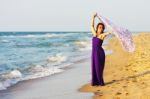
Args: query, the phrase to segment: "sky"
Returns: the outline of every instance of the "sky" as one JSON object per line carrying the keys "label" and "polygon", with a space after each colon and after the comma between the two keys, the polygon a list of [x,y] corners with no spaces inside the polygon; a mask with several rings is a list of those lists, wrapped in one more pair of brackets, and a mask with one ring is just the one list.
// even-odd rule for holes
{"label": "sky", "polygon": [[[150,31],[150,5],[149,7],[150,1],[148,0],[0,0],[0,31],[91,31],[91,20],[93,13],[97,12],[97,13],[102,15],[110,20],[114,23],[118,25],[126,28],[130,30],[131,31]],[[97,19],[95,19],[95,24],[96,24],[100,21]]]}

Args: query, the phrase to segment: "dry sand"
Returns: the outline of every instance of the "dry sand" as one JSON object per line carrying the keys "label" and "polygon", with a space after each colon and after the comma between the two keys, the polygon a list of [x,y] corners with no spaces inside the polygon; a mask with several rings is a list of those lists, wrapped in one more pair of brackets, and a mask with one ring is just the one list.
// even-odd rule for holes
{"label": "dry sand", "polygon": [[81,92],[88,93],[94,93],[93,97],[91,98],[96,99],[150,99],[150,33],[138,33],[140,34],[134,36],[134,41],[136,49],[137,50],[133,53],[129,53],[123,50],[119,41],[114,36],[111,40],[108,46],[109,49],[113,49],[114,53],[106,56],[106,61],[104,73],[104,78],[106,85],[104,86],[91,86],[89,82],[88,82],[79,88],[80,93]]}

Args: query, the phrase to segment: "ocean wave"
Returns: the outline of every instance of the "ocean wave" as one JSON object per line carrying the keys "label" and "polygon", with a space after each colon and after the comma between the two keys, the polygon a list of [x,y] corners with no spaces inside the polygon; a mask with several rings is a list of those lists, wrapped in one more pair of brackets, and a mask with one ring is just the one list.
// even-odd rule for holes
{"label": "ocean wave", "polygon": [[56,34],[47,34],[39,35],[35,34],[37,35],[27,34],[29,35],[14,35],[2,36],[0,37],[9,37],[13,38],[14,37],[27,38],[38,38],[49,37],[53,37],[58,35]]}
{"label": "ocean wave", "polygon": [[0,43],[9,43],[11,41],[3,39],[1,41],[0,39]]}
{"label": "ocean wave", "polygon": [[0,90],[5,90],[9,87],[19,82],[20,81],[28,80],[33,79],[44,77],[57,73],[65,71],[62,69],[57,68],[59,67],[44,67],[40,65],[37,65],[31,68],[29,68],[30,74],[28,75],[24,75],[18,70],[14,70],[8,73],[4,74],[2,74],[0,78],[1,78],[0,81]]}
{"label": "ocean wave", "polygon": [[65,70],[60,69],[57,67],[44,67],[40,65],[36,65],[35,67],[29,69],[32,69],[30,70],[32,73],[32,75],[29,75],[23,78],[23,80],[27,80],[32,79],[44,77],[57,73],[64,71]]}
{"label": "ocean wave", "polygon": [[20,71],[18,70],[14,70],[9,73],[4,74],[6,75],[2,75],[3,79],[4,78],[12,79],[22,77],[22,75]]}
{"label": "ocean wave", "polygon": [[20,35],[6,35],[0,36],[1,37],[8,37],[12,38],[16,37],[23,38],[46,38],[59,36],[63,37],[69,34],[57,34],[53,33],[49,34],[50,33],[46,34],[34,34]]}
{"label": "ocean wave", "polygon": [[[38,78],[47,76],[64,71],[63,67],[69,66],[81,60],[90,56],[90,53],[84,53],[84,51],[86,52],[91,49],[91,43],[88,39],[90,38],[86,36],[82,37],[82,36],[75,33],[47,33],[41,34],[43,33],[37,34],[29,33],[27,33],[22,34],[16,34],[4,35],[0,36],[0,40],[1,44],[6,45],[2,50],[4,54],[1,55],[1,60],[4,59],[4,63],[9,57],[10,61],[5,65],[9,64],[7,68],[6,67],[1,61],[1,64],[3,65],[1,74],[0,75],[0,90],[2,90],[6,89],[10,86],[14,85],[20,81]],[[12,70],[12,69],[16,69],[17,70]],[[33,57],[32,59],[29,57]],[[30,38],[28,39],[25,38]],[[30,47],[35,47],[33,48]],[[44,47],[49,47],[47,48]],[[82,53],[80,52],[83,51]]]}
{"label": "ocean wave", "polygon": [[61,53],[58,53],[53,56],[48,56],[47,61],[51,63],[55,63],[53,62],[58,63],[59,63],[63,62],[67,60],[67,57],[65,56]]}
{"label": "ocean wave", "polygon": [[0,84],[0,90],[4,90],[8,88],[6,87],[8,87],[15,84],[20,81],[22,77],[22,73],[18,70],[14,70],[8,73],[3,74],[1,75]]}
{"label": "ocean wave", "polygon": [[[62,63],[65,62],[67,59],[68,58],[61,53],[57,53],[57,54],[50,56],[48,56],[47,61],[47,63],[43,65],[33,65],[26,67],[28,68],[18,70],[18,69],[10,71],[11,72],[8,72],[0,74],[0,90],[5,90],[9,87],[19,82],[19,81],[23,81],[26,80],[39,78],[44,77],[57,73],[65,71],[60,67],[65,67],[70,65],[73,63]],[[59,66],[53,66],[55,65],[61,65]]]}
{"label": "ocean wave", "polygon": [[91,50],[91,41],[78,41],[74,42],[77,48],[77,50],[82,51],[83,51]]}
{"label": "ocean wave", "polygon": [[38,38],[49,37],[53,37],[58,35],[56,34],[46,34],[42,35],[26,35],[21,37],[33,38]]}

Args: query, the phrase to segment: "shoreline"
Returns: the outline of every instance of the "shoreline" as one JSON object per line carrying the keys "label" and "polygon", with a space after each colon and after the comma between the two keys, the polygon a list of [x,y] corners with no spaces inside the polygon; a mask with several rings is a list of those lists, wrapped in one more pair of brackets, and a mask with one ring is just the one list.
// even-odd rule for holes
{"label": "shoreline", "polygon": [[[65,71],[60,72],[47,76],[39,78],[20,81],[16,84],[7,88],[6,90],[2,90],[0,91],[0,95],[1,99],[34,99],[32,98],[39,99],[41,97],[45,99],[53,98],[54,99],[62,99],[62,97],[72,99],[83,99],[81,98],[91,99],[92,94],[81,93],[77,90],[82,84],[83,83],[89,82],[90,70],[90,54],[89,57],[84,58],[74,62],[74,63],[69,65],[60,67],[60,69],[62,69]],[[111,49],[110,52],[106,48],[106,53],[107,55],[111,53]],[[89,54],[92,52],[90,51],[86,52]],[[107,45],[104,45],[104,50],[106,46]],[[74,82],[77,81],[79,82]],[[39,93],[41,94],[36,94]],[[86,71],[83,71],[84,70]]]}
{"label": "shoreline", "polygon": [[[5,90],[1,90],[0,92],[0,95],[1,99],[51,99],[49,98],[58,99],[63,99],[61,98],[68,99],[83,99],[81,98],[91,99],[91,94],[81,93],[77,91],[77,88],[81,86],[82,83],[87,83],[85,82],[89,81],[89,68],[85,68],[89,65],[89,59],[86,59],[72,65],[64,69],[69,69],[64,72],[57,73],[52,76],[42,77],[44,78],[33,79],[25,81],[21,81],[13,86],[7,88],[9,89]],[[84,68],[85,72],[82,72]],[[74,82],[77,81],[79,82]]]}
{"label": "shoreline", "polygon": [[[145,79],[147,80],[149,77],[148,67],[149,63],[144,53],[148,53],[147,49],[150,50],[148,47],[148,40],[149,34],[145,34],[143,33],[134,36],[134,40],[138,46],[136,46],[136,48],[140,49],[135,51],[137,52],[130,54],[132,53],[125,52],[122,48],[120,44],[116,39],[117,38],[111,38],[107,46],[105,46],[105,51],[111,49],[113,52],[113,54],[107,54],[106,57],[106,65],[104,71],[104,76],[105,74],[104,80],[106,84],[106,86],[102,87],[93,87],[89,85],[91,80],[91,63],[90,65],[91,60],[89,56],[85,59],[80,60],[68,66],[61,68],[66,69],[62,72],[58,73],[45,77],[38,78],[25,81],[21,81],[18,83],[10,87],[9,86],[7,90],[2,90],[0,91],[0,95],[1,99],[51,99],[49,98],[58,99],[100,99],[98,98],[105,99],[118,99],[123,97],[127,97],[124,99],[131,99],[134,97],[139,98],[139,95],[140,96],[144,97],[140,91],[146,92],[145,93],[146,97],[148,95],[149,89],[148,91],[149,88],[139,90],[141,88],[144,88],[149,86],[148,82],[142,81],[140,80]],[[137,64],[144,64],[143,69],[139,68]],[[145,47],[141,46],[141,40],[143,41],[146,46]],[[145,58],[143,63],[143,58],[141,61],[141,57],[145,57]],[[139,35],[143,36],[142,39]],[[139,61],[137,61],[137,58],[139,58]],[[146,72],[144,70],[147,68]],[[144,85],[139,85],[142,83]],[[139,57],[139,55],[143,55]],[[138,89],[138,93],[136,93],[137,91]],[[142,70],[141,72],[139,71]],[[113,98],[108,98],[111,97]]]}
{"label": "shoreline", "polygon": [[134,99],[132,98],[141,99],[149,99],[150,97],[150,95],[147,93],[150,92],[150,88],[148,88],[150,85],[149,83],[150,81],[148,78],[150,77],[150,68],[149,69],[150,63],[150,57],[149,59],[150,51],[150,46],[149,42],[150,38],[150,33],[140,33],[138,34],[133,36],[134,44],[135,42],[136,51],[132,53],[129,53],[123,50],[121,45],[118,39],[115,37],[111,39],[109,44],[108,45],[108,49],[113,49],[113,54],[107,55],[106,58],[106,63],[104,71],[104,80],[106,85],[105,86],[101,86],[95,87],[97,86],[91,86],[90,83],[86,83],[81,86],[78,90],[79,92],[84,93],[92,93],[94,94],[92,98],[93,99]]}
{"label": "shoreline", "polygon": [[[25,75],[21,72],[24,72],[19,70],[20,69],[15,69],[5,74],[4,77],[11,76],[11,77],[15,76],[17,78],[11,79],[10,79],[3,81],[0,82],[0,91],[3,90],[7,90],[7,88],[8,88],[15,85],[19,83],[19,82],[26,81],[34,79],[36,79],[49,76],[53,76],[54,74],[58,74],[62,72],[64,72],[68,69],[66,68],[71,68],[70,64],[71,65],[76,64],[83,61],[84,60],[88,59],[89,57],[90,59],[90,54],[88,53],[91,53],[91,50],[85,50],[87,51],[83,53],[86,53],[82,55],[83,54],[79,55],[81,56],[75,57],[73,61],[69,61],[68,63],[63,63],[58,66],[57,65],[55,69],[55,66],[51,68],[47,68],[47,69],[41,66],[47,65],[48,64],[38,65],[37,66],[33,68],[32,66],[32,68],[36,70],[37,69],[39,70],[42,69],[46,70],[43,72],[37,72],[36,74],[26,75]],[[105,50],[105,46],[106,48],[108,42],[110,41],[108,40],[107,39],[103,47],[104,47]],[[112,53],[111,50],[106,50],[106,54],[108,54]],[[91,46],[90,44],[89,46]],[[51,73],[52,72],[54,73]]]}

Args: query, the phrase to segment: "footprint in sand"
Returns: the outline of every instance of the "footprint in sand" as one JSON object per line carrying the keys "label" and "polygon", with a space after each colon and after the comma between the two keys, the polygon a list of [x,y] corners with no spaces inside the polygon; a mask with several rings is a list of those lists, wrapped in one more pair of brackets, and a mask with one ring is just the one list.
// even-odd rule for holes
{"label": "footprint in sand", "polygon": [[121,92],[117,92],[116,95],[118,95],[123,94]]}
{"label": "footprint in sand", "polygon": [[112,80],[113,82],[117,80]]}
{"label": "footprint in sand", "polygon": [[137,72],[135,69],[134,72]]}
{"label": "footprint in sand", "polygon": [[116,77],[115,73],[113,76],[114,77]]}
{"label": "footprint in sand", "polygon": [[141,84],[145,84],[143,81]]}
{"label": "footprint in sand", "polygon": [[122,99],[120,97],[116,97],[113,99]]}
{"label": "footprint in sand", "polygon": [[132,82],[137,82],[137,80],[135,79],[133,79]]}
{"label": "footprint in sand", "polygon": [[98,96],[104,96],[102,94]]}
{"label": "footprint in sand", "polygon": [[129,69],[126,69],[127,72]]}
{"label": "footprint in sand", "polygon": [[130,83],[130,81],[128,80],[126,80],[126,83]]}
{"label": "footprint in sand", "polygon": [[106,86],[109,87],[111,86]]}
{"label": "footprint in sand", "polygon": [[102,96],[103,96],[103,93],[101,92],[95,92],[95,95]]}
{"label": "footprint in sand", "polygon": [[126,88],[128,86],[123,86],[121,87]]}
{"label": "footprint in sand", "polygon": [[128,95],[130,93],[126,92],[125,95]]}
{"label": "footprint in sand", "polygon": [[129,65],[131,64],[127,65],[124,67],[128,67],[132,65]]}

